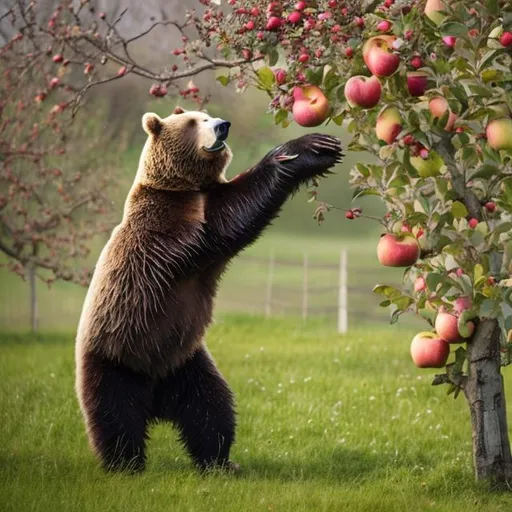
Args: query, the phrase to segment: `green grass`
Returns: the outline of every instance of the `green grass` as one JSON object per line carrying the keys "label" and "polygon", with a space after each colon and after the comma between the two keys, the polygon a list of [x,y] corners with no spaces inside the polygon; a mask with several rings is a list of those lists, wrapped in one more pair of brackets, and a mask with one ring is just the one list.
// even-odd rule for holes
{"label": "green grass", "polygon": [[[291,319],[263,319],[231,316],[217,322],[208,335],[209,347],[237,396],[239,427],[232,457],[243,466],[243,474],[236,478],[223,475],[198,476],[168,424],[153,428],[149,445],[149,464],[145,474],[137,476],[103,474],[88,448],[74,392],[73,332],[36,337],[9,333],[0,336],[0,510],[5,511],[210,511],[407,511],[428,510],[452,512],[511,510],[510,495],[491,494],[473,482],[471,462],[471,436],[465,399],[446,397],[444,388],[429,386],[434,372],[416,370],[408,358],[408,347],[413,331],[399,327],[354,329],[348,336],[338,336],[321,322],[302,323]],[[509,378],[507,392],[512,397]]]}

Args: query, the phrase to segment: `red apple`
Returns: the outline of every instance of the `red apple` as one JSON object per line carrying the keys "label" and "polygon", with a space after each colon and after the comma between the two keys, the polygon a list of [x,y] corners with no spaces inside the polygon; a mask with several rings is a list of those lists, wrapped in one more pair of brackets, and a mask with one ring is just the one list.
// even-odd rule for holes
{"label": "red apple", "polygon": [[350,107],[354,107],[371,108],[378,104],[380,100],[382,88],[379,80],[376,76],[368,77],[358,75],[350,78],[347,82],[344,89],[345,96]]}
{"label": "red apple", "polygon": [[363,47],[363,57],[364,61],[371,73],[377,76],[384,77],[390,76],[397,70],[400,63],[400,57],[395,53],[393,53],[392,44],[396,39],[396,37],[391,35],[382,35],[373,37],[366,41]]}
{"label": "red apple", "polygon": [[401,125],[402,121],[399,110],[394,107],[388,107],[381,111],[376,120],[376,132],[377,138],[384,141],[389,144],[393,143],[396,139],[401,130]]}
{"label": "red apple", "polygon": [[380,32],[387,32],[391,29],[392,25],[388,20],[383,20],[379,22],[376,27]]}
{"label": "red apple", "polygon": [[350,47],[348,47],[345,49],[345,53],[346,57],[351,58],[352,58],[353,54],[353,49]]}
{"label": "red apple", "polygon": [[60,79],[57,77],[53,77],[50,81],[50,88],[52,89],[56,87],[60,84]]}
{"label": "red apple", "polygon": [[452,48],[455,46],[456,42],[456,37],[452,36],[444,36],[442,39],[445,45],[451,48]]}
{"label": "red apple", "polygon": [[293,23],[291,24],[296,24],[300,22],[302,17],[301,13],[297,11],[294,11],[290,13],[287,18],[288,22]]}
{"label": "red apple", "polygon": [[278,68],[274,70],[274,74],[277,85],[281,85],[285,83],[287,79],[287,75],[286,71],[282,68]]}
{"label": "red apple", "polygon": [[418,258],[420,253],[420,249],[417,241],[414,236],[406,235],[397,235],[389,233],[382,236],[379,241],[377,248],[377,254],[379,262],[384,266],[397,267],[405,267],[414,264]]}
{"label": "red apple", "polygon": [[416,292],[420,292],[426,290],[427,286],[426,284],[426,280],[424,276],[420,276],[415,280],[414,287],[414,291]]}
{"label": "red apple", "polygon": [[283,22],[283,19],[279,17],[275,16],[271,16],[268,20],[266,25],[266,29],[269,30],[276,30],[280,28]]}
{"label": "red apple", "polygon": [[420,368],[439,368],[444,367],[449,357],[450,349],[449,344],[444,340],[438,337],[435,333],[429,332],[420,332],[412,339],[410,350],[411,356],[415,365]]}
{"label": "red apple", "polygon": [[[448,102],[443,96],[439,96],[430,100],[429,104],[429,108],[431,113],[433,117],[437,118],[441,118],[449,108]],[[450,111],[447,122],[445,126],[445,131],[451,131],[457,118],[456,114]]]}
{"label": "red apple", "polygon": [[492,202],[494,201],[490,201],[486,203],[485,202],[485,207],[488,212],[492,214],[493,213],[496,211],[496,203]]}
{"label": "red apple", "polygon": [[446,16],[439,11],[445,11],[445,6],[441,0],[427,0],[424,11],[426,15],[431,21],[437,25],[440,25],[444,20]]}
{"label": "red apple", "polygon": [[410,63],[413,68],[417,69],[423,66],[423,62],[420,56],[416,56],[411,59]]}
{"label": "red apple", "polygon": [[454,302],[454,309],[455,313],[459,314],[464,311],[471,309],[472,305],[472,302],[470,298],[465,296],[462,296],[457,298]]}
{"label": "red apple", "polygon": [[428,82],[426,74],[421,72],[407,72],[407,85],[410,95],[415,97],[422,96],[425,92]]}
{"label": "red apple", "polygon": [[508,47],[512,46],[512,32],[508,31],[502,34],[499,40],[501,45],[508,48]]}
{"label": "red apple", "polygon": [[486,131],[487,140],[490,147],[496,150],[512,150],[512,118],[503,117],[492,120],[487,126]]}
{"label": "red apple", "polygon": [[477,226],[479,222],[478,221],[476,218],[471,218],[470,220],[469,218],[468,224],[471,229],[475,229]]}
{"label": "red apple", "polygon": [[[435,328],[440,337],[449,343],[457,343],[461,342],[463,338],[459,332],[458,327],[458,316],[441,310],[436,317]],[[474,329],[474,322],[468,322],[467,326],[470,331],[471,335]]]}
{"label": "red apple", "polygon": [[309,127],[317,126],[324,122],[329,113],[329,106],[328,101],[321,89],[315,86],[307,86],[303,87],[295,87],[293,93],[294,103],[292,109],[293,118],[300,126]]}

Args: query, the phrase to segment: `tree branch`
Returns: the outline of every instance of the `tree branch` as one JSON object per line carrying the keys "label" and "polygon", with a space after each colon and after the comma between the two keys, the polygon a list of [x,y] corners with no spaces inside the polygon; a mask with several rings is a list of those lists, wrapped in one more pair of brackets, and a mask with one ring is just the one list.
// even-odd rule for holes
{"label": "tree branch", "polygon": [[466,187],[465,178],[463,173],[459,172],[454,157],[454,148],[451,142],[451,136],[444,136],[441,140],[434,148],[443,159],[452,177],[452,183],[455,190],[465,204],[470,216],[480,221],[483,220],[482,208],[479,200],[472,190]]}

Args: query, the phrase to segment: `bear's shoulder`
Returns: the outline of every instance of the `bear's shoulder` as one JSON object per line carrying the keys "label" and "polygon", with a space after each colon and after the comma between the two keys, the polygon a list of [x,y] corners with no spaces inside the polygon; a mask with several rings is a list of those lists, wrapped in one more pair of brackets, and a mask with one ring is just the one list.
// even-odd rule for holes
{"label": "bear's shoulder", "polygon": [[199,191],[172,191],[158,189],[137,183],[132,189],[129,196],[125,213],[125,221],[134,229],[148,231],[168,232],[178,230],[182,227],[188,230],[194,226],[200,227],[205,221],[205,214],[206,198],[205,194]]}

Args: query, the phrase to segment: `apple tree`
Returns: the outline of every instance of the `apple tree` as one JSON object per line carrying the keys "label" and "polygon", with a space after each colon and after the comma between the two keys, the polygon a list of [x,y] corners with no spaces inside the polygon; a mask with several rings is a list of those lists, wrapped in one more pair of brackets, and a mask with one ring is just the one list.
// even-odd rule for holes
{"label": "apple tree", "polygon": [[[399,289],[380,283],[373,290],[384,297],[381,306],[391,308],[391,323],[410,312],[420,315],[432,329],[415,335],[410,354],[419,367],[444,368],[432,384],[445,384],[456,398],[462,391],[467,400],[472,423],[475,478],[489,480],[493,487],[512,488],[512,463],[501,368],[512,361],[512,4],[507,0],[313,0],[294,1],[202,0],[197,11],[188,11],[183,21],[162,17],[134,36],[124,37],[118,26],[119,18],[94,9],[93,2],[83,0],[78,7],[67,2],[44,30],[74,66],[86,66],[86,81],[79,90],[75,107],[88,88],[133,73],[152,82],[148,93],[161,98],[174,86],[181,96],[203,102],[198,88],[188,80],[197,74],[215,69],[220,85],[235,84],[238,92],[254,86],[269,95],[269,110],[278,125],[318,126],[327,121],[346,126],[352,137],[348,150],[365,151],[374,156],[376,163],[356,165],[349,173],[355,199],[367,195],[383,201],[388,212],[379,220],[384,233],[376,245],[378,258],[382,265],[404,267],[403,284]],[[170,62],[159,70],[133,58],[130,45],[142,41],[153,31],[164,26],[179,32],[180,38],[169,39]],[[313,187],[310,194],[316,202],[315,217],[320,221],[333,206],[323,203]],[[355,222],[363,214],[360,208],[347,206],[345,216]]]}

